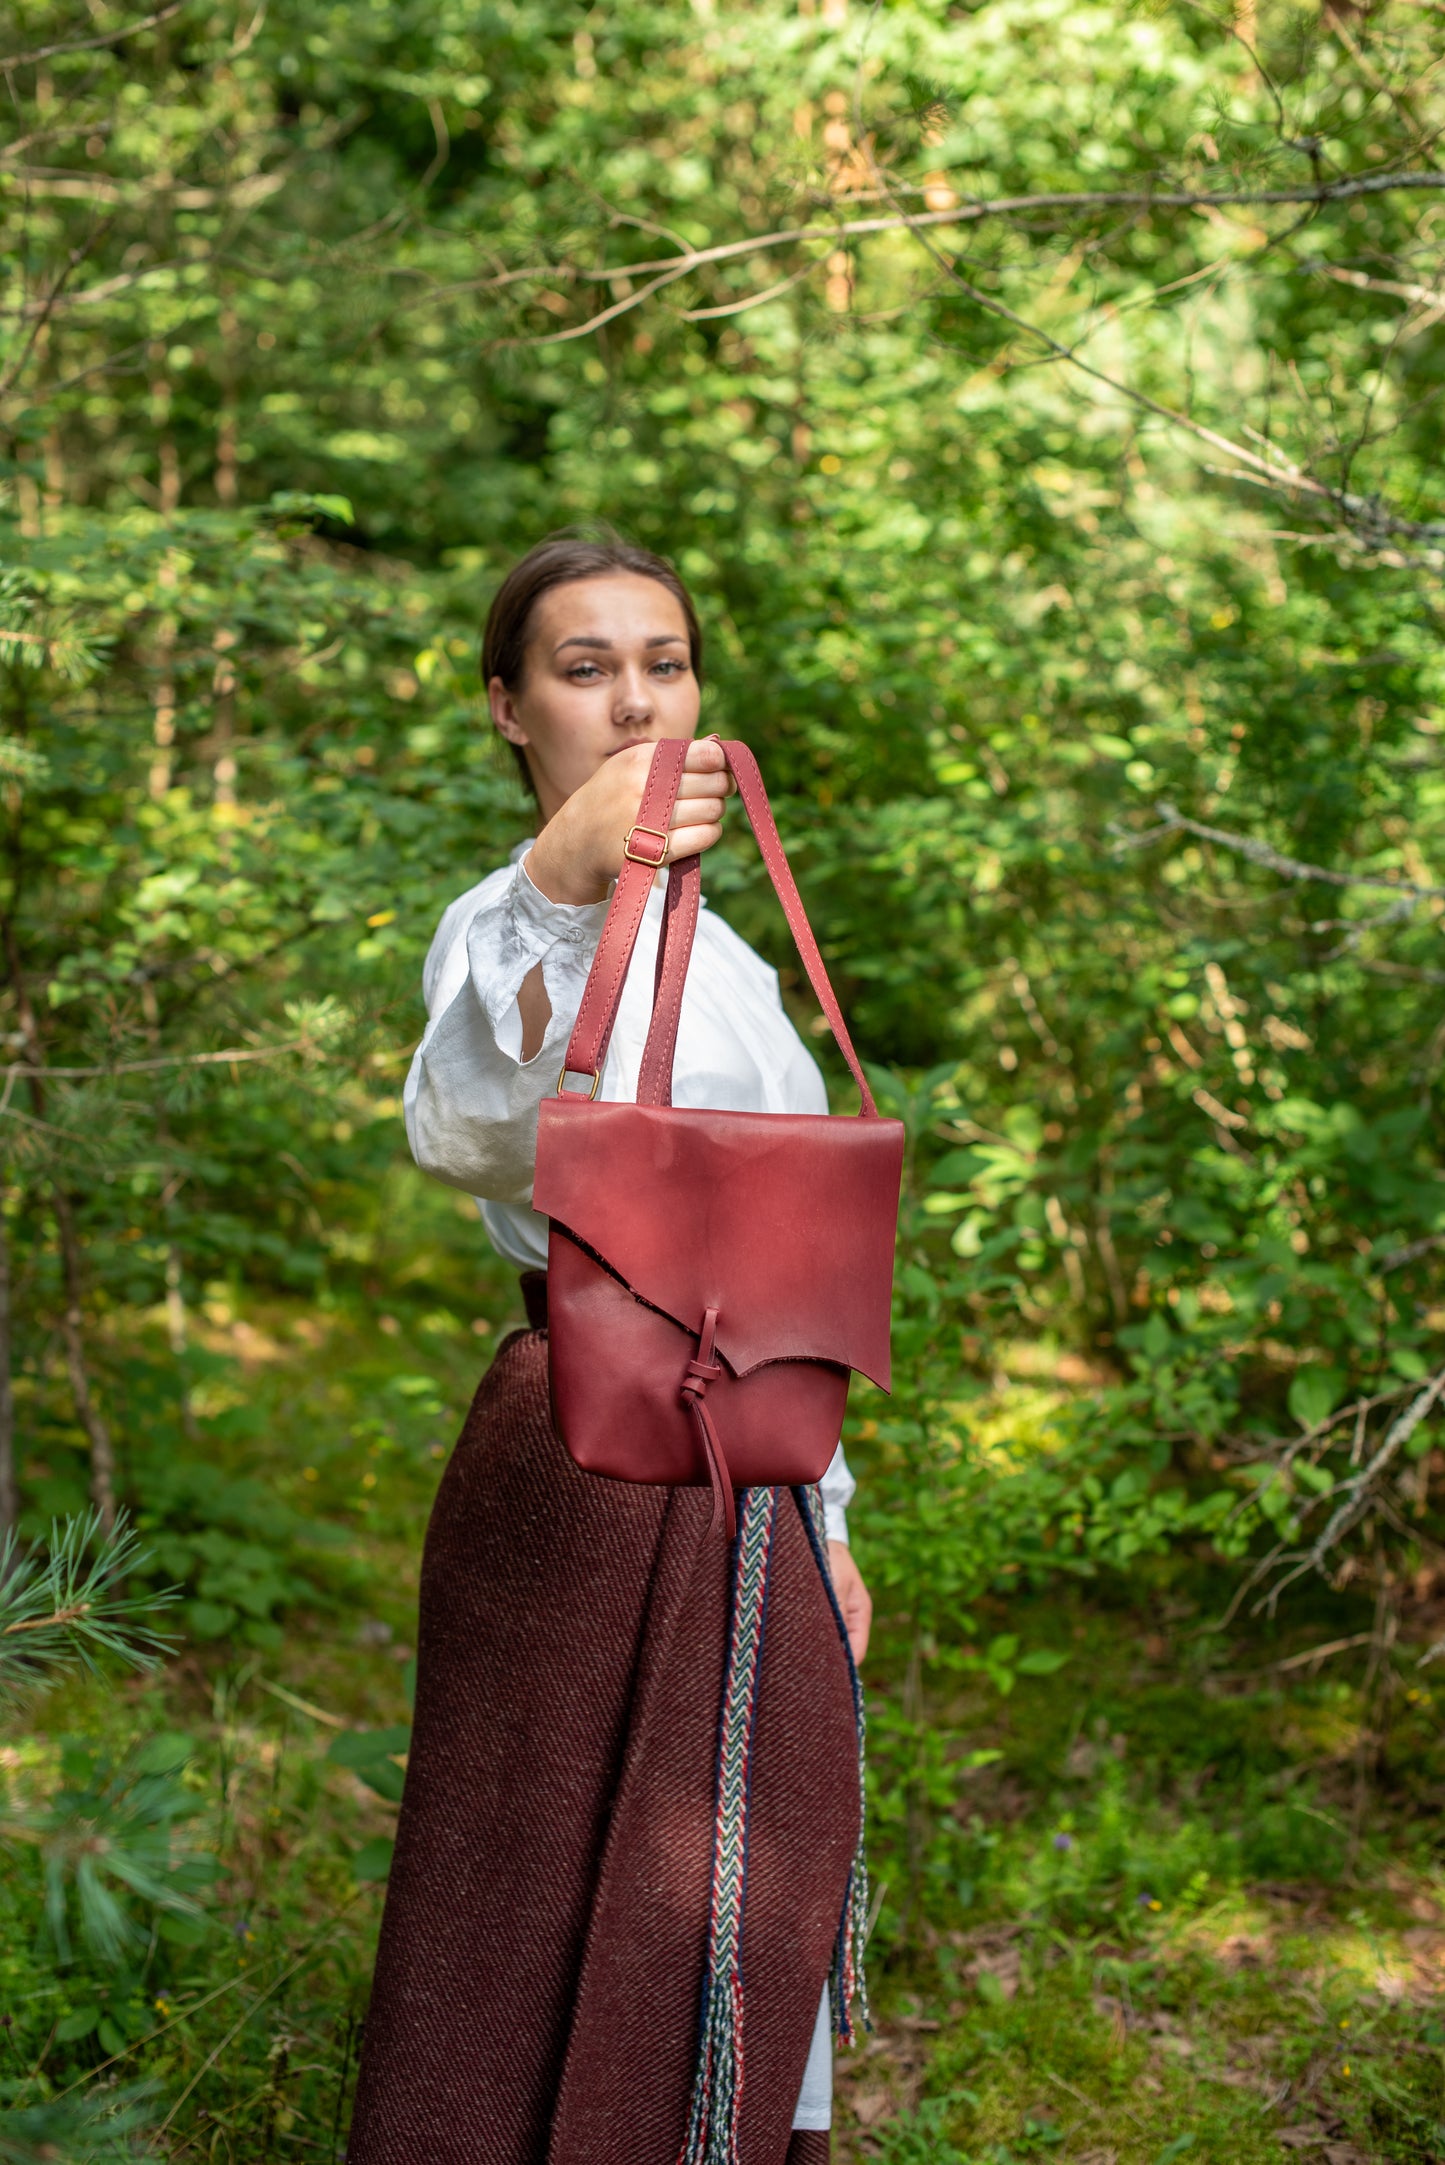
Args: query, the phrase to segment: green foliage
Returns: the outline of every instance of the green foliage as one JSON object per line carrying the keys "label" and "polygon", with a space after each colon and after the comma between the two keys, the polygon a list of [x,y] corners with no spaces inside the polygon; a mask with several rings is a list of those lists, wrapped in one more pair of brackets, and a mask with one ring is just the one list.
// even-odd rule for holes
{"label": "green foliage", "polygon": [[[1122,1563],[1194,1537],[1275,1571],[1413,1570],[1429,1524],[1429,1450],[1347,1485],[1440,1358],[1434,861],[1441,811],[1434,557],[1401,551],[1435,499],[1428,423],[1437,364],[1406,294],[1435,215],[1418,147],[1427,54],[1414,10],[1377,12],[1366,43],[1266,8],[1253,54],[1196,10],[1136,18],[1007,0],[955,17],[923,4],[851,27],[817,16],[620,14],[596,29],[377,4],[338,21],[303,7],[244,34],[190,13],[125,49],[77,49],[15,78],[50,149],[14,233],[7,406],[12,564],[0,600],[8,1009],[28,1066],[5,1097],[18,1411],[37,1447],[32,1513],[110,1479],[51,1326],[82,1274],[92,1392],[152,1526],[174,1530],[195,1633],[261,1645],[324,1573],[283,1528],[247,1540],[231,1499],[167,1472],[218,1420],[198,1343],[207,1306],[241,1285],[334,1297],[373,1268],[365,1198],[393,1163],[419,956],[442,904],[524,830],[526,807],[486,737],[472,651],[489,581],[545,523],[606,514],[673,553],[698,589],[711,640],[710,718],[756,737],[861,1039],[917,1102],[902,1284],[928,1351],[899,1416],[925,1429],[1028,1342],[1081,1364],[1091,1384],[1034,1471],[1061,1563]],[[1088,188],[1253,191],[1310,185],[1310,157],[1374,181],[1317,207],[1160,205],[1121,224]],[[927,256],[907,208],[1063,189],[1073,207],[976,220],[963,258]],[[709,866],[715,901],[793,973],[751,856],[732,840]],[[167,1343],[142,1424],[104,1318],[164,1312]],[[1239,476],[1262,429],[1311,534],[1199,462],[1195,426]],[[681,239],[734,252],[689,270],[689,305],[667,314],[633,273]],[[765,233],[882,202],[876,232],[752,248]],[[619,271],[597,335],[547,340],[586,321],[598,248]],[[1001,308],[1038,325],[1108,379],[1055,365]],[[55,43],[59,16],[33,6],[28,35]],[[1140,426],[1139,396],[1190,422]]]}
{"label": "green foliage", "polygon": [[[172,1850],[173,1829],[196,1812],[196,1801],[177,1776],[190,1753],[186,1738],[161,1735],[149,1739],[117,1767],[74,1742],[61,1752],[62,1783],[41,1813],[0,1822],[0,1840],[33,1843],[43,1872],[45,1925],[58,1963],[66,1967],[73,1956],[72,1921],[87,1951],[103,1966],[118,1967],[126,1955],[144,1949],[151,1926],[180,1919],[182,1945],[201,1916],[191,1896],[216,1876],[212,1858]],[[85,2007],[63,2021],[64,2042],[84,2035],[104,2019],[99,2007]],[[126,1904],[133,1896],[146,1913],[144,1929]]]}
{"label": "green foliage", "polygon": [[0,2160],[5,2165],[46,2165],[46,2161],[64,2158],[68,2165],[122,2165],[122,2161],[158,2154],[140,2142],[148,2119],[149,2090],[132,2086],[97,2097],[0,2111]]}
{"label": "green foliage", "polygon": [[[1151,1821],[1116,1766],[1026,1851],[968,1799],[1011,1775],[1012,1723],[1091,1687],[1068,1601],[1170,1603],[1211,1562],[1211,1625],[1271,1648],[1275,1614],[1369,1648],[1356,1777],[1364,1794],[1400,1707],[1426,1705],[1442,1490],[1441,769],[1437,76],[1429,10],[1150,9],[1031,0],[796,10],[724,0],[564,16],[544,5],[184,10],[137,34],[119,6],[24,0],[5,36],[15,138],[0,165],[0,1019],[8,1060],[0,1111],[0,1514],[14,1458],[23,1532],[120,1500],[150,1554],[92,1564],[80,1530],[1,1568],[0,1687],[132,1649],[161,1586],[227,1706],[306,1669],[310,1633],[407,1629],[405,1565],[486,1335],[512,1312],[474,1224],[408,1179],[398,1117],[423,953],[441,908],[527,832],[529,808],[488,738],[474,647],[488,593],[510,557],[552,524],[606,517],[673,556],[697,591],[708,636],[707,720],[756,743],[825,949],[884,1102],[909,1125],[892,1400],[854,1399],[855,1539],[879,1600],[873,1739],[881,1967],[900,1977],[977,1906],[1132,1945],[1206,1872],[1337,1880],[1361,1827],[1252,1757],[1225,1697],[1160,1721],[1160,1766],[1232,1755],[1237,1828]],[[275,1780],[288,1840],[331,1797],[295,1912],[185,1882],[184,1856],[228,1854],[228,1718],[199,1702],[175,1718],[214,1755],[184,1769],[144,1765],[127,1733],[28,1768],[14,1943],[73,2080],[94,2070],[104,2021],[132,2052],[161,1996],[219,1991],[237,1945],[281,1976],[322,1917],[384,1874],[405,1742],[399,1707],[348,1703],[348,1727]],[[292,2044],[263,1984],[237,2050],[251,2091],[200,2078],[212,2143],[255,2154],[336,2134],[347,2004],[365,1959],[344,1938]],[[877,2138],[900,2159],[1048,2155],[1046,2100],[998,2119],[928,2101]],[[803,989],[750,845],[734,832],[708,862],[709,899],[772,959],[805,1028]],[[177,2096],[225,2033],[192,2016],[157,2063]],[[1413,2157],[1430,2143],[1397,2099],[1383,2048],[1375,2139]],[[1128,2165],[1181,2155],[1187,2131],[1152,2106]],[[81,1874],[89,1826],[121,1863]]]}
{"label": "green foliage", "polygon": [[119,1590],[151,1560],[140,1535],[121,1514],[108,1535],[94,1512],[53,1525],[45,1550],[23,1551],[13,1531],[0,1536],[0,1709],[11,1710],[17,1701],[70,1668],[98,1673],[105,1660],[143,1670],[156,1665],[175,1643],[150,1620],[175,1597],[167,1588],[140,1598]]}

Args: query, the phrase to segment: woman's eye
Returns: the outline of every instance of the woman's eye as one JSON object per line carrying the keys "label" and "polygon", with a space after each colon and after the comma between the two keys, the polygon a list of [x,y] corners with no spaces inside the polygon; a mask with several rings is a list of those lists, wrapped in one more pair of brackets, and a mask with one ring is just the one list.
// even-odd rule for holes
{"label": "woman's eye", "polygon": [[656,668],[666,675],[671,676],[682,672],[684,665],[679,659],[666,659],[657,664]]}
{"label": "woman's eye", "polygon": [[595,664],[585,663],[576,666],[568,673],[573,681],[589,681],[601,675]]}

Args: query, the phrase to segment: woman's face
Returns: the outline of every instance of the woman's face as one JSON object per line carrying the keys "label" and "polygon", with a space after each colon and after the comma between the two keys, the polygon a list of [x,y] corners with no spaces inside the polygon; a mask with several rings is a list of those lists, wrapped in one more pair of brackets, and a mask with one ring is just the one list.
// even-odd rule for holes
{"label": "woman's face", "polygon": [[700,688],[691,665],[687,624],[679,601],[659,581],[637,574],[618,573],[562,584],[545,593],[533,610],[521,683],[510,691],[497,676],[488,685],[492,716],[500,734],[525,748],[544,822],[616,752],[638,742],[693,738],[699,720]]}

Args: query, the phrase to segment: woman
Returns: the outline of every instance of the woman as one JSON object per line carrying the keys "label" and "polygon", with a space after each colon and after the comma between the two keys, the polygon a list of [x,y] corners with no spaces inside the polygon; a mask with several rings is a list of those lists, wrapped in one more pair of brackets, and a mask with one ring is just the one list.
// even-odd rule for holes
{"label": "woman", "polygon": [[[692,601],[670,564],[621,542],[552,537],[516,565],[491,605],[482,655],[493,719],[538,801],[539,833],[444,914],[424,974],[430,1020],[406,1088],[407,1131],[421,1168],[477,1197],[493,1244],[521,1269],[530,1328],[506,1339],[482,1383],[437,1497],[423,1561],[416,1717],[348,2155],[360,2165],[825,2165],[831,2112],[830,1974],[861,1814],[853,1687],[840,1629],[860,1660],[869,1635],[870,1599],[847,1548],[845,1508],[854,1488],[840,1449],[821,1485],[827,1553],[801,1510],[778,1511],[748,1774],[741,1998],[724,2085],[698,2055],[715,1870],[725,1843],[717,1761],[729,1634],[732,1552],[708,1530],[710,1492],[617,1484],[577,1470],[549,1421],[546,1347],[546,1224],[530,1207],[538,1103],[556,1084],[656,740],[689,741],[667,861],[717,843],[732,782],[716,742],[692,742],[699,721],[701,636]],[[819,1072],[782,1010],[775,976],[723,922],[703,909],[682,1009],[673,1082],[677,1105],[823,1113]],[[623,994],[599,1095],[632,1099],[650,1008],[664,881],[659,874]]]}

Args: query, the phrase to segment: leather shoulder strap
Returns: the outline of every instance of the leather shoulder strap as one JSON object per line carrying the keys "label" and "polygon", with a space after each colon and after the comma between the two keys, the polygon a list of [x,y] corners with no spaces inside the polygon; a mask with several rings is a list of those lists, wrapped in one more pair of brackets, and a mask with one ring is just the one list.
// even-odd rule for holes
{"label": "leather shoulder strap", "polygon": [[[784,851],[755,756],[740,740],[719,740],[819,1005],[859,1088],[862,1117],[878,1118],[876,1105],[856,1054]],[[619,878],[569,1045],[564,1074],[600,1076],[628,968],[657,866],[628,860]],[[682,999],[697,921],[701,861],[695,856],[671,866],[655,980],[653,1013],[639,1073],[638,1103],[670,1105],[673,1060]],[[678,793],[687,746],[673,739],[657,743],[636,828],[666,831]]]}
{"label": "leather shoulder strap", "polygon": [[[559,1091],[569,1073],[593,1077],[593,1095],[602,1069],[633,950],[660,861],[660,854],[649,864],[642,854],[624,859],[569,1043]],[[681,778],[688,745],[682,740],[658,740],[632,834],[644,833],[650,842],[659,834],[665,842]]]}
{"label": "leather shoulder strap", "polygon": [[864,1117],[878,1117],[876,1105],[855,1051],[778,834],[757,761],[748,746],[739,740],[721,741],[775,891],[785,914],[815,996],[860,1091],[860,1110]]}
{"label": "leather shoulder strap", "polygon": [[683,992],[698,918],[702,860],[695,854],[674,864],[670,869],[656,967],[652,1018],[638,1076],[637,1103],[645,1105],[670,1106],[672,1102],[672,1075]]}

